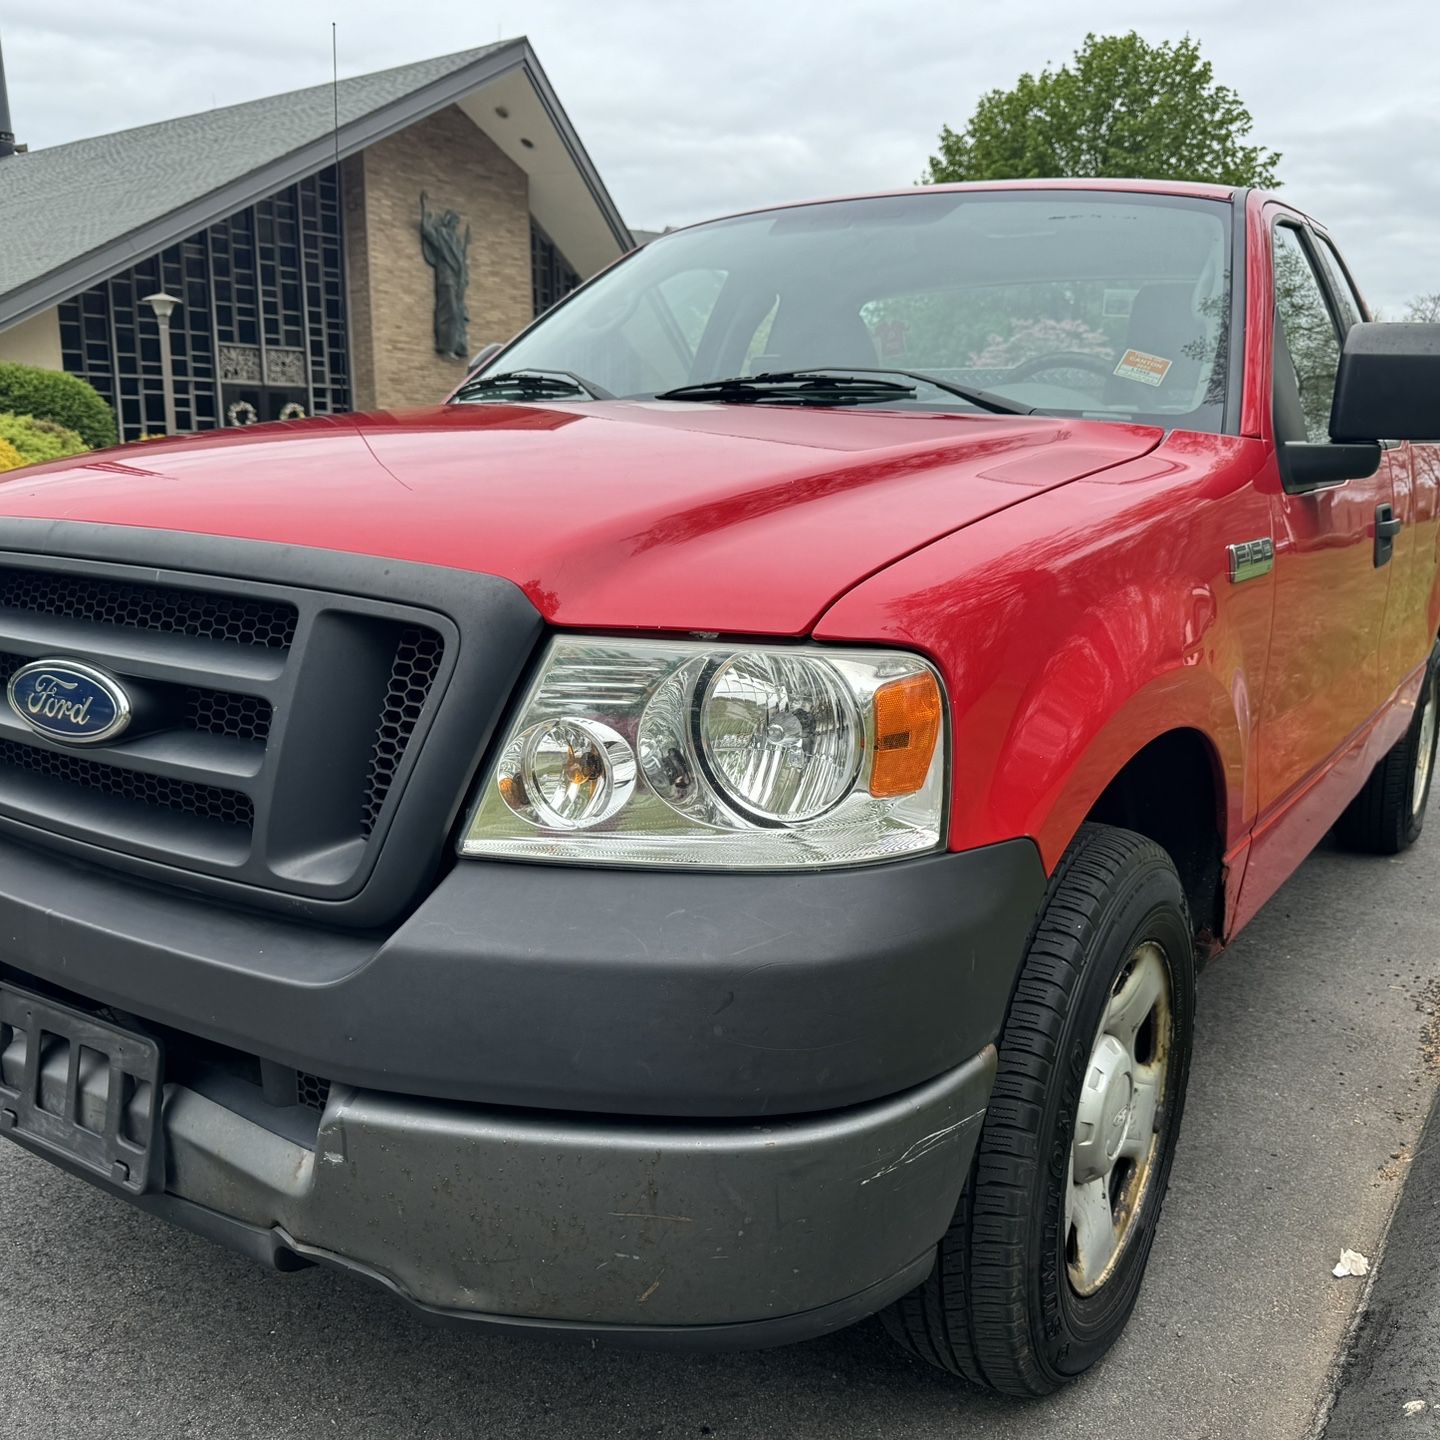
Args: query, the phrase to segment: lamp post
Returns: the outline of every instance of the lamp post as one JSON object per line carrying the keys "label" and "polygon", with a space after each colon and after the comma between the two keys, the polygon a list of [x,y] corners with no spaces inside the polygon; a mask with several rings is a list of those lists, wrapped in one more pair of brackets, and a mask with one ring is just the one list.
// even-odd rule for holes
{"label": "lamp post", "polygon": [[152,308],[156,316],[160,343],[166,435],[174,435],[177,429],[174,381],[172,367],[170,326],[173,312],[183,302],[162,290],[144,298],[144,302]]}

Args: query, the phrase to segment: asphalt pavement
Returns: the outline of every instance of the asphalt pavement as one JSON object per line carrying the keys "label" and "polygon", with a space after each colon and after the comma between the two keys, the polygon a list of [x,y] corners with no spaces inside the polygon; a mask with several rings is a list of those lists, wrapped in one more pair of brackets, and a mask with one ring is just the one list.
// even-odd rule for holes
{"label": "asphalt pavement", "polygon": [[[1088,1379],[1051,1399],[1020,1405],[982,1396],[900,1354],[872,1322],[822,1341],[759,1354],[706,1356],[629,1352],[429,1328],[380,1292],[326,1270],[274,1275],[135,1211],[7,1144],[0,1151],[0,1436],[209,1437],[526,1437],[733,1437],[737,1440],[1073,1436],[1304,1440],[1326,1417],[1339,1375],[1354,1377],[1364,1326],[1339,1364],[1368,1282],[1331,1277],[1342,1246],[1377,1255],[1440,1077],[1434,1014],[1440,991],[1440,834],[1397,862],[1317,853],[1201,982],[1197,1050],[1180,1152],[1148,1279],[1133,1323],[1114,1355]],[[1422,1350],[1440,1351],[1440,1307],[1402,1293]],[[1399,1221],[1374,1294],[1407,1259]],[[1340,1425],[1348,1382],[1330,1420]]]}

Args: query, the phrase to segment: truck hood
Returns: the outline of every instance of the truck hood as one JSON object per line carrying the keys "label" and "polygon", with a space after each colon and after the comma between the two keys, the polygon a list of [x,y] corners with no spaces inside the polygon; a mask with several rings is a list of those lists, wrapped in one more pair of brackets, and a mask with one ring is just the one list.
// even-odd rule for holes
{"label": "truck hood", "polygon": [[496,574],[514,581],[552,623],[580,627],[802,635],[832,601],[863,578],[937,537],[1057,486],[1145,454],[1163,438],[1157,428],[1079,420],[698,404],[610,402],[584,405],[457,405],[416,413],[337,417],[149,442],[14,472],[0,482],[0,545],[6,517],[28,517],[207,534],[351,552]]}

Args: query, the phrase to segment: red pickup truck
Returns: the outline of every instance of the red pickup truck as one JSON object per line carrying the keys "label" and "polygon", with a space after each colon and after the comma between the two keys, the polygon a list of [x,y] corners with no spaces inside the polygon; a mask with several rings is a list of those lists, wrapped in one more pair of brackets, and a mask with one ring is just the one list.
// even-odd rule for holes
{"label": "red pickup truck", "polygon": [[1198,185],[1092,181],[934,188],[761,211],[670,233],[587,284],[485,364],[444,407],[173,439],[13,473],[0,488],[0,936],[0,1133],[123,1197],[283,1269],[321,1261],[369,1278],[432,1315],[480,1325],[703,1345],[771,1344],[824,1332],[875,1312],[924,1359],[1012,1394],[1042,1393],[1085,1371],[1114,1342],[1137,1297],[1181,1125],[1199,965],[1230,941],[1329,829],[1365,852],[1397,854],[1420,833],[1436,755],[1440,565],[1440,328],[1374,324],[1326,231],[1273,196]]}

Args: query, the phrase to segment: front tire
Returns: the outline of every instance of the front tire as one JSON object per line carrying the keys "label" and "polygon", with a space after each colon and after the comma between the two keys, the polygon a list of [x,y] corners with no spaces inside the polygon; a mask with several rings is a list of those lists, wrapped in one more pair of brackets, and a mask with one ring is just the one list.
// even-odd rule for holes
{"label": "front tire", "polygon": [[1337,836],[1347,847],[1364,853],[1395,856],[1410,848],[1421,835],[1436,773],[1437,745],[1440,741],[1440,646],[1431,657],[1411,726],[1400,742],[1382,759],[1337,825]]}
{"label": "front tire", "polygon": [[1161,848],[1133,832],[1087,824],[1061,861],[1033,933],[999,1046],[997,1077],[971,1177],[928,1280],[884,1313],[886,1327],[911,1353],[971,1381],[1022,1398],[1048,1393],[1089,1370],[1117,1340],[1136,1302],[1168,1181],[1188,1078],[1194,1011],[1193,939],[1184,893],[1173,863]]}

